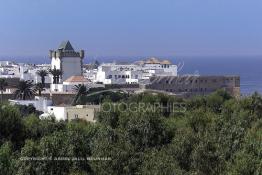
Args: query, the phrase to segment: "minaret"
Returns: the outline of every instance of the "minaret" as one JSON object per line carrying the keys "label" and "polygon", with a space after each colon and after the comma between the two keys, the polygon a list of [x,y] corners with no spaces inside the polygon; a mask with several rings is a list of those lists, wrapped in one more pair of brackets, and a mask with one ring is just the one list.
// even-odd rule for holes
{"label": "minaret", "polygon": [[80,50],[79,52],[76,52],[69,41],[66,41],[62,42],[58,49],[55,51],[50,49],[49,56],[52,60],[51,61],[51,69],[58,69],[62,71],[62,75],[60,80],[59,83],[61,83],[65,80],[72,76],[77,76],[82,75],[83,72],[82,71],[84,55],[84,50]]}

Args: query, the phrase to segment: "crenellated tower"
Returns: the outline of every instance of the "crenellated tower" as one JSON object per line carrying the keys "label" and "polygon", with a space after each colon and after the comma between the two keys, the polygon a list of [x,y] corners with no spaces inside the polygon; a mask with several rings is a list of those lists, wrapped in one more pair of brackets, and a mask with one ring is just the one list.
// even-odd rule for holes
{"label": "crenellated tower", "polygon": [[64,41],[66,42],[62,42],[58,49],[54,51],[55,50],[50,50],[49,55],[50,59],[52,59],[51,62],[51,69],[58,69],[62,71],[62,75],[60,80],[59,83],[61,83],[65,80],[72,76],[77,76],[82,75],[83,72],[82,71],[84,55],[84,50],[76,51],[74,49],[69,41]]}

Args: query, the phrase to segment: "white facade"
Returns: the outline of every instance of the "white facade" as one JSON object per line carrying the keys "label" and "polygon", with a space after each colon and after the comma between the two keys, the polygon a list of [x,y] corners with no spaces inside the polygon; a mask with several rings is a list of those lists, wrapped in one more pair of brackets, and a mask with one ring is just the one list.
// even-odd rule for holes
{"label": "white facade", "polygon": [[18,78],[20,76],[20,72],[19,65],[16,64],[12,62],[6,61],[0,61],[1,62],[0,67],[0,78]]}
{"label": "white facade", "polygon": [[62,84],[51,84],[50,86],[50,90],[53,92],[72,92],[76,91],[74,89],[76,85],[82,84],[86,86],[88,88],[103,88],[106,86],[102,84],[88,83],[81,83],[83,82],[75,83],[65,83],[65,82]]}
{"label": "white facade", "polygon": [[91,69],[93,70],[84,70],[83,75],[87,80],[88,78],[91,82],[95,82],[96,81],[97,71],[99,70],[95,69]]}
{"label": "white facade", "polygon": [[98,69],[95,82],[101,82],[104,84],[137,84],[139,81],[139,79],[142,79],[143,73],[143,71],[138,69],[137,70],[137,65],[129,64],[131,65],[126,65],[108,64],[104,64],[100,66],[99,65]]}
{"label": "white facade", "polygon": [[170,63],[166,64],[158,63],[159,62],[155,63],[147,63],[139,65],[135,64],[126,64],[128,65],[122,64],[113,64],[115,63],[107,64],[103,64],[99,66],[95,77],[95,82],[100,82],[104,84],[135,84],[144,82],[148,81],[150,77],[155,76],[177,76],[177,65],[171,64]]}
{"label": "white facade", "polygon": [[20,105],[27,105],[25,106],[33,105],[36,109],[36,110],[44,112],[47,112],[48,106],[51,106],[52,105],[52,101],[47,99],[46,97],[42,97],[36,96],[34,100],[9,100],[10,104],[15,105],[15,104]]}
{"label": "white facade", "polygon": [[[37,72],[40,70],[46,70],[48,73],[48,69],[49,71],[51,65],[49,64],[38,64],[40,65],[24,64],[20,63],[18,67],[18,76],[20,79],[21,80],[28,81],[32,81],[34,84],[41,83],[41,77],[37,75]],[[51,83],[51,77],[47,75],[45,78],[45,83]]]}
{"label": "white facade", "polygon": [[15,64],[11,61],[0,61],[0,66],[9,66]]}
{"label": "white facade", "polygon": [[47,114],[51,116],[54,116],[57,121],[64,120],[68,119],[66,118],[66,114],[65,109],[66,109],[65,107],[53,106],[48,106]]}
{"label": "white facade", "polygon": [[41,116],[54,116],[57,121],[63,120],[67,120],[80,119],[92,122],[95,122],[95,114],[100,110],[100,106],[98,105],[78,105],[76,106],[49,106],[46,114]]}
{"label": "white facade", "polygon": [[77,76],[82,75],[82,59],[77,57],[69,57],[57,58],[53,57],[51,63],[52,70],[53,69],[61,69],[63,73],[62,78],[62,82],[72,76]]}

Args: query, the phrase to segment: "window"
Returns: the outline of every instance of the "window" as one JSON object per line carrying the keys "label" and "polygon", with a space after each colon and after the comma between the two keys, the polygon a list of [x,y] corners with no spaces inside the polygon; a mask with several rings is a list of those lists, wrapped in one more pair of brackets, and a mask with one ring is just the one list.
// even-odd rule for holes
{"label": "window", "polygon": [[109,75],[108,78],[111,79],[112,79],[112,75]]}

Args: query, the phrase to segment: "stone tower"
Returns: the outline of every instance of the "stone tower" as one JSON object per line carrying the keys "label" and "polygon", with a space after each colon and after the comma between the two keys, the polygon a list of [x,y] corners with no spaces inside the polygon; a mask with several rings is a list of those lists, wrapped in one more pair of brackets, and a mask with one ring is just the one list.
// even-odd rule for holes
{"label": "stone tower", "polygon": [[66,41],[62,42],[58,49],[54,51],[55,50],[50,50],[49,56],[52,60],[51,61],[51,69],[58,69],[62,71],[62,75],[60,81],[60,83],[72,76],[77,76],[82,75],[82,71],[84,55],[84,50],[80,50],[79,52],[75,51],[70,42],[69,41]]}

